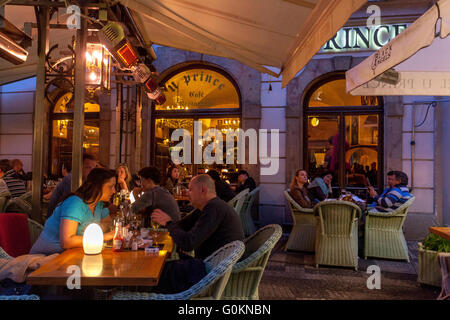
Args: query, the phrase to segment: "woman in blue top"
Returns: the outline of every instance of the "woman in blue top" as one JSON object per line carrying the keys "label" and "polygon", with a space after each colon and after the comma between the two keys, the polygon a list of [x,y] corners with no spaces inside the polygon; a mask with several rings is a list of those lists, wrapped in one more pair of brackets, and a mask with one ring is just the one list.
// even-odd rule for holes
{"label": "woman in blue top", "polygon": [[[63,252],[64,250],[77,247],[82,247],[83,235],[85,228],[92,223],[99,223],[102,225],[110,225],[111,221],[109,214],[109,210],[104,206],[104,202],[108,202],[115,191],[116,179],[116,173],[112,170],[101,168],[95,168],[89,174],[85,182],[73,193],[67,196],[55,209],[53,214],[45,223],[44,229],[30,251],[31,254],[50,254]],[[114,231],[104,234],[104,241],[111,240],[114,235]]]}

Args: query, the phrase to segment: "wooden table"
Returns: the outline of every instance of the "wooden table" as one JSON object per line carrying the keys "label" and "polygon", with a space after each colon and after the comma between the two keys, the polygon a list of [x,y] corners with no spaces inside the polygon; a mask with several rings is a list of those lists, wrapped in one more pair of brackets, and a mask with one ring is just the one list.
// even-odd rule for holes
{"label": "wooden table", "polygon": [[27,284],[35,285],[66,286],[68,278],[73,273],[66,273],[68,267],[74,265],[80,267],[81,271],[81,286],[155,286],[158,282],[167,256],[171,254],[173,249],[173,243],[171,238],[167,232],[161,232],[157,240],[160,243],[164,243],[163,249],[158,254],[146,254],[144,250],[132,251],[113,252],[112,249],[103,249],[102,253],[97,255],[85,255],[82,248],[76,248],[67,250],[30,274],[27,279]]}
{"label": "wooden table", "polygon": [[440,237],[445,238],[445,239],[450,240],[450,227],[430,227],[429,230],[430,232],[440,236]]}

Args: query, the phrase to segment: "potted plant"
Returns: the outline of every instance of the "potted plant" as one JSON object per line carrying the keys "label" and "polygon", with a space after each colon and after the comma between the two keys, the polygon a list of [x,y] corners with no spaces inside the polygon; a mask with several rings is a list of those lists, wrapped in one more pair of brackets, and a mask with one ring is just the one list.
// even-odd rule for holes
{"label": "potted plant", "polygon": [[439,262],[437,257],[439,252],[450,252],[450,241],[443,238],[437,235],[430,233],[423,242],[418,244],[418,257],[419,267],[418,282],[424,284],[435,286],[441,286],[442,280],[440,266]]}

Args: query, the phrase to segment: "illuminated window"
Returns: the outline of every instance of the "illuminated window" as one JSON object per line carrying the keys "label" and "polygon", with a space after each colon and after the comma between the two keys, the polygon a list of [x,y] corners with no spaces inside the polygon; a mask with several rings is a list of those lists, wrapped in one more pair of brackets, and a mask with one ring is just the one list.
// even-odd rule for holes
{"label": "illuminated window", "polygon": [[[188,130],[194,140],[194,121],[202,120],[202,134],[212,127],[221,131],[225,142],[227,133],[242,127],[239,87],[230,76],[218,68],[207,65],[200,65],[196,64],[180,69],[169,75],[163,80],[166,102],[162,105],[155,105],[153,112],[154,124],[152,161],[162,172],[166,172],[166,168],[171,162],[170,154],[179,142],[170,140],[173,131],[180,128]],[[213,165],[214,169],[221,173],[224,178],[233,180],[232,176],[238,169],[238,165],[226,165],[226,151],[224,142],[223,158],[224,165]],[[204,164],[185,164],[184,169],[190,176],[205,172],[212,167]],[[205,142],[202,146],[202,152],[210,143]],[[191,155],[194,156],[193,143]],[[215,145],[212,153],[215,153]],[[193,158],[190,163],[194,163]],[[234,156],[237,157],[237,151]]]}
{"label": "illuminated window", "polygon": [[[53,111],[50,116],[51,124],[51,146],[49,156],[49,170],[52,175],[60,176],[62,164],[66,162],[71,163],[72,157],[73,133],[73,112],[74,105],[71,91],[61,95],[53,107]],[[99,151],[99,133],[100,121],[99,119],[100,105],[96,103],[86,102],[84,105],[85,118],[83,138],[83,151],[98,157]]]}
{"label": "illuminated window", "polygon": [[305,146],[304,154],[305,164],[309,175],[313,178],[324,172],[331,172],[333,176],[332,186],[351,189],[353,193],[364,193],[367,181],[376,188],[382,180],[382,143],[379,137],[383,137],[379,132],[382,127],[383,111],[379,97],[370,97],[352,96],[346,93],[344,74],[334,74],[327,79],[317,82],[306,95],[305,106],[305,124],[304,128]]}
{"label": "illuminated window", "polygon": [[312,92],[310,98],[308,102],[308,107],[325,107],[348,106],[378,106],[378,97],[353,96],[346,92],[346,84],[345,79],[338,79],[327,82]]}

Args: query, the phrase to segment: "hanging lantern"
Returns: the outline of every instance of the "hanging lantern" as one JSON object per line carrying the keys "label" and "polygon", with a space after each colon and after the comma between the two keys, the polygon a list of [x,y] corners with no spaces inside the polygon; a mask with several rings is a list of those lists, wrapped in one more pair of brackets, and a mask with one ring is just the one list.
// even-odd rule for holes
{"label": "hanging lantern", "polygon": [[91,89],[96,89],[100,87],[108,91],[110,90],[111,66],[111,58],[107,50],[105,49],[96,36],[92,35],[88,37],[88,42],[86,46],[86,86]]}
{"label": "hanging lantern", "polygon": [[83,249],[85,254],[89,254],[93,255],[101,253],[103,246],[103,234],[102,230],[98,224],[92,223],[86,228],[83,237]]}

